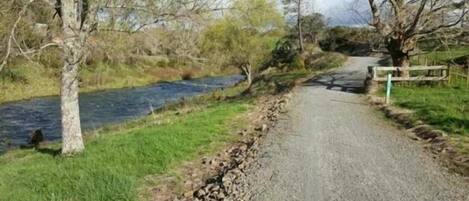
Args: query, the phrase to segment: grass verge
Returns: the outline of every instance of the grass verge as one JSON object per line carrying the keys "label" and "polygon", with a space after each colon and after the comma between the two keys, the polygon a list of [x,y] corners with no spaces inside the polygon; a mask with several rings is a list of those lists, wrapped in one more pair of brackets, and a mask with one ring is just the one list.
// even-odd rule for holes
{"label": "grass verge", "polygon": [[24,201],[55,200],[136,200],[138,196],[138,189],[146,175],[160,174],[186,160],[190,160],[199,154],[205,152],[210,152],[218,144],[233,140],[234,136],[227,135],[228,129],[239,121],[238,117],[247,111],[250,107],[247,102],[239,101],[233,101],[214,104],[190,113],[179,115],[167,112],[160,117],[151,116],[130,124],[118,130],[103,130],[87,140],[85,153],[71,158],[65,158],[54,155],[57,145],[50,145],[38,150],[18,150],[12,151],[0,157],[0,200],[20,200]]}
{"label": "grass verge", "polygon": [[418,118],[438,128],[453,134],[468,136],[469,134],[469,89],[462,87],[455,87],[437,86],[429,87],[407,86],[400,86],[394,88],[392,97],[395,105],[410,109],[415,111]]}
{"label": "grass verge", "polygon": [[[311,71],[302,70],[291,72],[276,72],[260,76],[255,82],[249,94],[244,94],[240,96],[243,86],[239,86],[226,91],[218,91],[206,96],[195,98],[192,102],[177,104],[169,106],[155,114],[126,124],[111,126],[100,130],[86,137],[86,150],[83,154],[72,157],[61,157],[58,153],[60,145],[56,143],[45,145],[36,150],[13,150],[0,156],[0,200],[12,201],[17,200],[25,201],[58,200],[78,201],[85,200],[138,200],[142,195],[141,189],[147,184],[146,178],[170,173],[174,169],[185,162],[193,160],[202,155],[215,152],[226,143],[230,143],[238,138],[234,135],[230,135],[230,131],[249,123],[243,118],[254,105],[256,97],[271,94],[275,94],[285,91],[295,85],[296,81],[311,75]],[[237,98],[224,99],[228,96]]]}
{"label": "grass verge", "polygon": [[417,65],[425,65],[423,64],[432,65],[446,65],[447,63],[451,63],[451,61],[459,57],[469,55],[469,46],[458,46],[456,47],[452,47],[448,50],[439,50],[427,53],[427,54],[412,57],[412,61],[411,59],[412,64]]}

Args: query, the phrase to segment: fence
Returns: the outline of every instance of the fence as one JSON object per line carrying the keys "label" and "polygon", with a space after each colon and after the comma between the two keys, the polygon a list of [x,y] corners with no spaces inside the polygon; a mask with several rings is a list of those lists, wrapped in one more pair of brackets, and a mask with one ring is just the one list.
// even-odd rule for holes
{"label": "fence", "polygon": [[396,76],[391,76],[391,81],[395,82],[410,81],[448,81],[450,73],[450,68],[446,66],[417,66],[408,68],[400,67],[391,67],[370,66],[368,69],[368,79],[372,81],[381,82],[387,81],[389,79],[386,77],[390,72],[394,75],[398,72],[409,72],[409,76],[403,77]]}
{"label": "fence", "polygon": [[461,66],[454,66],[450,68],[449,75],[450,75],[449,78],[448,83],[451,85],[465,85],[468,89],[469,87],[469,68],[465,68]]}

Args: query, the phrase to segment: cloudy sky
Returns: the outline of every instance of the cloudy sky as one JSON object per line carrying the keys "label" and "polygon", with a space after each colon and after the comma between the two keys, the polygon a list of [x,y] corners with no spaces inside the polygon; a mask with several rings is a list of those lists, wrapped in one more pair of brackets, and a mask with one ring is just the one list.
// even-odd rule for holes
{"label": "cloudy sky", "polygon": [[354,26],[366,24],[367,20],[368,6],[368,2],[365,0],[305,0],[313,2],[314,6],[316,12],[319,12],[326,16],[329,24],[333,26],[336,25],[343,25]]}

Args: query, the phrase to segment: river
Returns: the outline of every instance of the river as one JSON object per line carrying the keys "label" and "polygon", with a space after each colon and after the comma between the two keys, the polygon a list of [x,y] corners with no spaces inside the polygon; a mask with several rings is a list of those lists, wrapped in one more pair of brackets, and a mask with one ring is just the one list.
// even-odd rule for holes
{"label": "river", "polygon": [[[165,104],[199,95],[218,89],[231,86],[241,81],[243,76],[223,76],[198,79],[187,81],[179,81],[160,83],[142,87],[111,90],[80,94],[80,112],[82,127],[85,132],[100,128],[106,125],[119,123],[145,116],[155,109],[161,108]],[[11,147],[15,147],[26,144],[31,133],[37,129],[41,129],[45,136],[47,141],[61,140],[60,105],[60,100],[58,96],[44,97],[21,101],[6,103],[0,105],[0,142],[0,152],[4,151],[7,146]]]}

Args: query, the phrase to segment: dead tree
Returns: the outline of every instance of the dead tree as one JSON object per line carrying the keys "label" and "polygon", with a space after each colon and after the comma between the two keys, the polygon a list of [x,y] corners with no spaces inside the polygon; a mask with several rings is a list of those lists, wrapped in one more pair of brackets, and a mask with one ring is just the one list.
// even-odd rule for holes
{"label": "dead tree", "polygon": [[[450,28],[459,24],[468,12],[466,8],[468,0],[455,1],[453,0],[384,0],[380,1],[376,0],[368,0],[371,9],[372,19],[371,25],[383,36],[384,42],[392,60],[394,66],[405,67],[410,67],[410,57],[420,39],[430,34]],[[408,77],[409,75],[408,71],[402,71],[399,76]]]}

